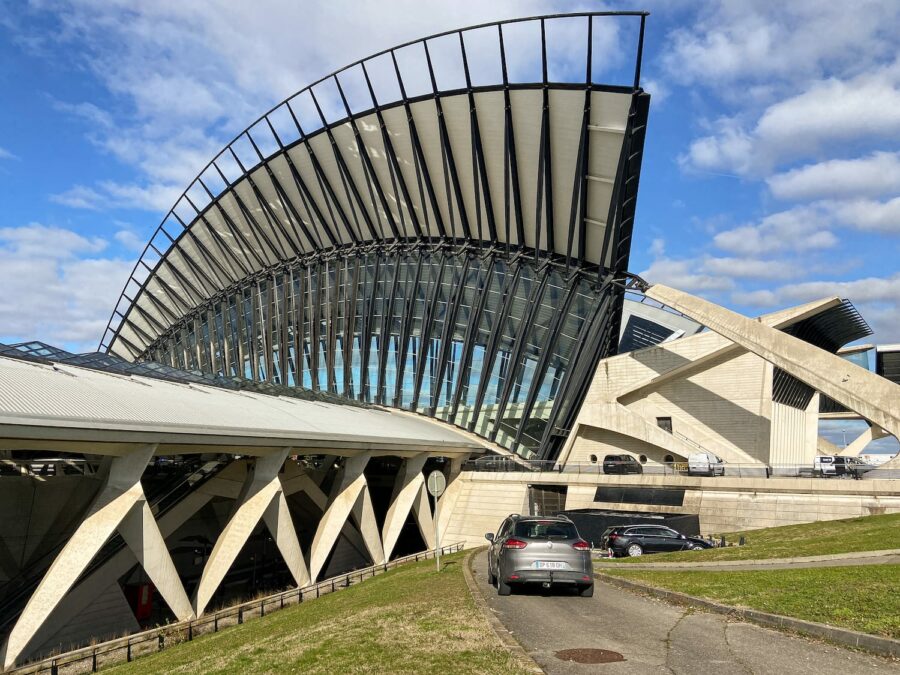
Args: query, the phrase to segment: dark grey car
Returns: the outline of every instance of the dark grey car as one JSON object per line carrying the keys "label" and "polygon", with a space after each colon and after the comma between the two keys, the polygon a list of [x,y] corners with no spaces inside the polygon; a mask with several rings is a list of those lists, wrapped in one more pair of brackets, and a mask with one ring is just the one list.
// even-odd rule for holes
{"label": "dark grey car", "polygon": [[485,535],[490,544],[488,552],[488,581],[497,587],[499,595],[509,595],[513,586],[529,584],[538,584],[546,588],[564,586],[576,588],[583,597],[593,596],[593,581],[590,545],[580,537],[574,524],[566,517],[539,517],[512,515],[504,520],[496,534],[490,533]]}

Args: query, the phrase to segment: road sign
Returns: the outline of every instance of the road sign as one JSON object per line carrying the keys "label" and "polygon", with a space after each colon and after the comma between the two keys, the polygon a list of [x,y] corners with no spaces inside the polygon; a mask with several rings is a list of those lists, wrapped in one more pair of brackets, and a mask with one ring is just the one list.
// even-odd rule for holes
{"label": "road sign", "polygon": [[429,492],[433,497],[437,498],[441,496],[446,488],[446,479],[442,471],[435,470],[430,473],[427,479],[427,488]]}
{"label": "road sign", "polygon": [[439,498],[443,493],[446,488],[446,479],[442,471],[435,470],[430,473],[427,479],[426,483],[428,491],[435,499],[434,523],[435,538],[436,562],[437,571],[440,572],[440,558],[441,550],[439,526],[439,506],[440,502]]}

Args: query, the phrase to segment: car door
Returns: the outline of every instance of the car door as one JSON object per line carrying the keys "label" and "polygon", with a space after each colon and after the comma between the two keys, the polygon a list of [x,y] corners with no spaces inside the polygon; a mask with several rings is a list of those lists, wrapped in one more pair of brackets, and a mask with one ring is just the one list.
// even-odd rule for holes
{"label": "car door", "polygon": [[668,528],[660,528],[660,539],[662,550],[666,552],[677,551],[683,550],[686,546],[687,540],[682,538],[680,533]]}
{"label": "car door", "polygon": [[502,544],[509,531],[509,519],[505,519],[495,535],[494,539],[489,548],[489,565],[495,572],[499,572],[499,554],[502,549]]}
{"label": "car door", "polygon": [[644,551],[650,553],[660,552],[662,543],[657,528],[653,527],[639,527],[634,531]]}

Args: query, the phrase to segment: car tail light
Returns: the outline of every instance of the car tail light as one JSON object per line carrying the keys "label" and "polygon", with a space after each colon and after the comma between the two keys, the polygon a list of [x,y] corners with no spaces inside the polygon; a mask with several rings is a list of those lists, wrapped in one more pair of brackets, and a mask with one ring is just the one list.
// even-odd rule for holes
{"label": "car tail light", "polygon": [[590,545],[585,540],[580,540],[572,544],[573,549],[580,551],[585,551],[590,550]]}
{"label": "car tail light", "polygon": [[503,544],[503,548],[510,549],[523,549],[527,546],[527,542],[514,538],[510,538]]}

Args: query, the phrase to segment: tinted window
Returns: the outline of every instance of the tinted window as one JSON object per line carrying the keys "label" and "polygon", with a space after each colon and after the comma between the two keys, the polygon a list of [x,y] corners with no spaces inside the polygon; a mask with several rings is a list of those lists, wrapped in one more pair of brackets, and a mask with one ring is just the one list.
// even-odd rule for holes
{"label": "tinted window", "polygon": [[566,539],[577,538],[578,536],[575,526],[570,523],[554,521],[525,521],[516,524],[515,529],[514,536],[529,538]]}

